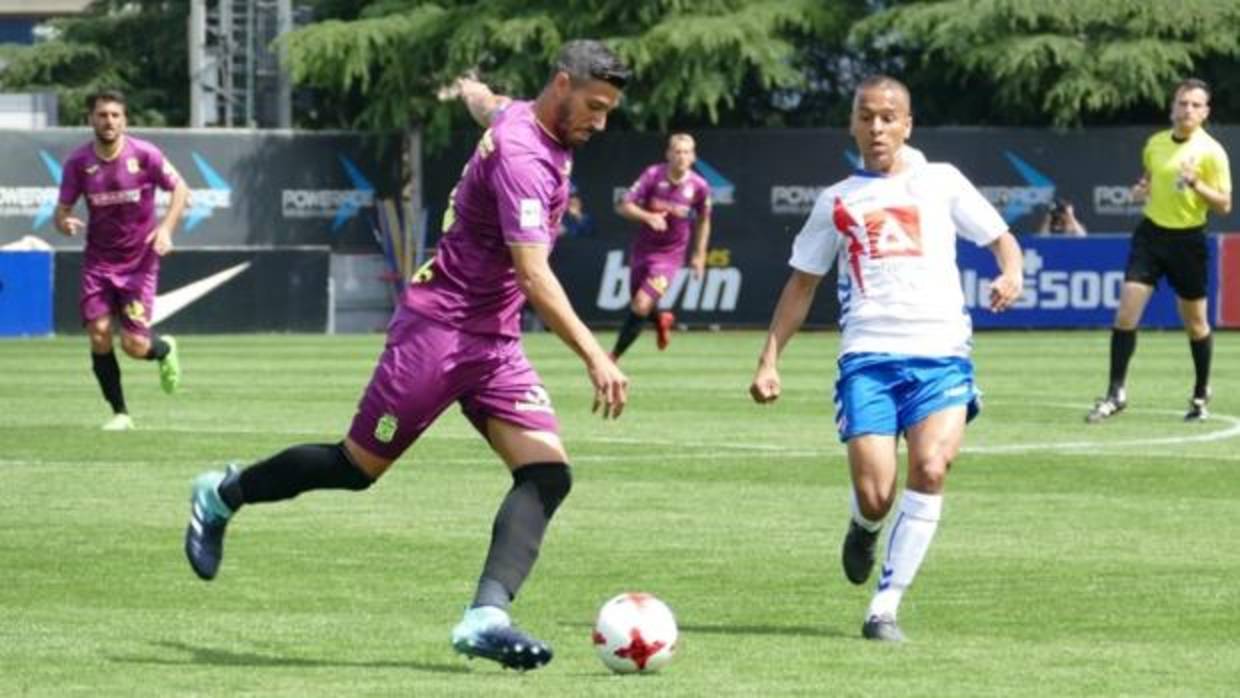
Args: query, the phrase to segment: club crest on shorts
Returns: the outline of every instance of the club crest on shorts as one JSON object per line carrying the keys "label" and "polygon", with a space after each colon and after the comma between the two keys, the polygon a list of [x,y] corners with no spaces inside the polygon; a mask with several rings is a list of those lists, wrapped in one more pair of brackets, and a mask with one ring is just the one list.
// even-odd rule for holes
{"label": "club crest on shorts", "polygon": [[554,414],[554,410],[551,404],[551,399],[548,392],[541,386],[534,386],[529,389],[521,400],[517,401],[514,405],[515,409],[520,412],[542,412]]}
{"label": "club crest on shorts", "polygon": [[125,316],[132,321],[143,325],[147,325],[145,306],[138,300],[134,300],[124,306],[122,310]]}
{"label": "club crest on shorts", "polygon": [[669,279],[663,275],[651,276],[649,280],[650,285],[660,294],[662,294],[666,292],[669,286]]}
{"label": "club crest on shorts", "polygon": [[398,421],[396,417],[389,413],[385,413],[377,422],[374,432],[374,436],[377,441],[384,443],[390,443],[395,436],[398,428]]}

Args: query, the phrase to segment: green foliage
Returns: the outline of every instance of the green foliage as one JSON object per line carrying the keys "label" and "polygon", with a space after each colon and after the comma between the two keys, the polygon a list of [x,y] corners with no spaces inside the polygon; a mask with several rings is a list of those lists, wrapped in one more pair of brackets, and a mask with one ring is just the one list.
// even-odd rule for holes
{"label": "green foliage", "polygon": [[671,0],[599,0],[524,0],[462,1],[385,0],[368,5],[357,20],[322,22],[291,33],[285,40],[294,82],[338,94],[360,93],[367,102],[356,123],[371,128],[399,128],[415,122],[425,125],[433,136],[442,137],[452,125],[464,123],[459,105],[441,103],[435,98],[436,90],[467,70],[478,71],[488,82],[515,96],[534,97],[546,80],[550,63],[564,41],[580,37],[603,38],[634,67],[635,79],[626,94],[626,117],[636,125],[666,127],[670,122],[699,121],[719,123],[723,113],[738,106],[737,96],[747,89],[765,91],[804,87],[803,73],[797,69],[798,46],[793,41],[838,23],[842,11],[813,0],[714,0],[698,2]]}
{"label": "green foliage", "polygon": [[914,82],[934,72],[961,87],[983,90],[993,100],[990,110],[1006,112],[1007,121],[1070,125],[1144,106],[1166,106],[1171,86],[1209,61],[1240,57],[1240,1],[1158,0],[1119,3],[1106,0],[947,0],[903,5],[873,15],[853,27],[855,45],[867,48],[886,68],[912,73]]}
{"label": "green foliage", "polygon": [[54,39],[31,46],[3,45],[0,56],[6,64],[0,75],[0,88],[11,91],[54,91],[59,97],[60,122],[64,124],[81,124],[86,119],[85,96],[103,88],[119,89],[126,93],[131,124],[154,126],[184,124],[188,118],[188,77],[186,44],[188,3],[171,0],[96,0],[84,14],[51,22],[58,34]]}

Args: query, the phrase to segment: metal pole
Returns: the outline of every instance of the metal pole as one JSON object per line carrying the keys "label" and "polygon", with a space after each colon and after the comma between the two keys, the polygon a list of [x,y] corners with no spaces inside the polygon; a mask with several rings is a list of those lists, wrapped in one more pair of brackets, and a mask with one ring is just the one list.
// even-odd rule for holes
{"label": "metal pole", "polygon": [[191,0],[188,24],[188,57],[190,84],[190,116],[189,127],[200,128],[206,126],[203,112],[205,99],[203,82],[204,56],[206,40],[205,0]]}
{"label": "metal pole", "polygon": [[[282,42],[277,58],[278,63],[277,128],[292,128],[291,83],[287,62],[287,54]],[[277,36],[282,37],[293,29],[292,6],[291,0],[277,0]]]}

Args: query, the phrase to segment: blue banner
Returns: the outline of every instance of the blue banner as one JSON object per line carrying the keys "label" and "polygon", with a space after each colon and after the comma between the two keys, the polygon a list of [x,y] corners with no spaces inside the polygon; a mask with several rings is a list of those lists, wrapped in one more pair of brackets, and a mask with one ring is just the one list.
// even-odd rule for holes
{"label": "blue banner", "polygon": [[[958,243],[958,260],[966,302],[976,328],[1082,328],[1111,326],[1119,302],[1129,247],[1129,235],[1104,235],[1078,239],[1022,236],[1020,242],[1024,251],[1024,292],[1020,301],[1006,313],[995,314],[987,310],[990,280],[997,274],[997,265],[990,251],[965,241]],[[1141,327],[1181,328],[1174,294],[1163,281],[1149,303],[1141,320]],[[1207,298],[1217,298],[1218,280],[1212,273]],[[1217,257],[1217,239],[1210,238],[1211,255]]]}
{"label": "blue banner", "polygon": [[0,251],[0,337],[7,336],[46,335],[52,333],[52,306],[53,254],[49,251]]}

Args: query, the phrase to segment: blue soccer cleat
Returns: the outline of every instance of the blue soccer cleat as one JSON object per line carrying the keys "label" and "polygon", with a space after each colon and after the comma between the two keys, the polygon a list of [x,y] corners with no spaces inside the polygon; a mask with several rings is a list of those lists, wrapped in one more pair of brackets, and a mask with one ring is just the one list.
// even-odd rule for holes
{"label": "blue soccer cleat", "polygon": [[550,646],[513,626],[507,613],[501,609],[488,605],[468,610],[452,632],[452,645],[457,652],[471,658],[483,658],[497,662],[506,668],[524,671],[538,668],[550,662],[553,656]]}
{"label": "blue soccer cleat", "polygon": [[193,482],[191,489],[191,515],[185,536],[185,553],[192,568],[201,579],[209,581],[215,577],[222,559],[223,538],[227,524],[233,512],[222,500],[218,493],[218,486],[224,479],[237,471],[236,465],[230,465],[226,472],[212,471],[201,474]]}

